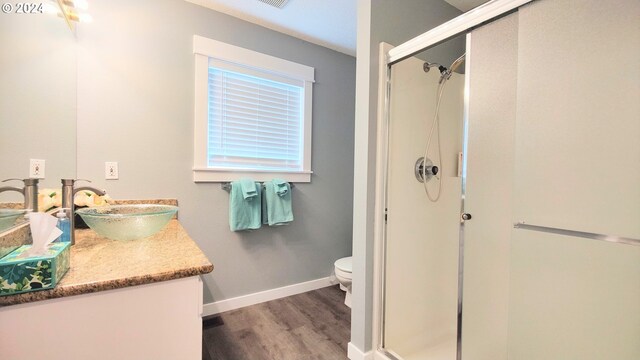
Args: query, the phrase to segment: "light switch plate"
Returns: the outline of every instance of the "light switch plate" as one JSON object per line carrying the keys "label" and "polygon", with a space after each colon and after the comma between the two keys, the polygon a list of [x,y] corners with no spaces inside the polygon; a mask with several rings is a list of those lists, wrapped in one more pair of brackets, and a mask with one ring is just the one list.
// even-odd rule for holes
{"label": "light switch plate", "polygon": [[110,180],[114,180],[119,178],[118,163],[116,162],[105,162],[105,179]]}
{"label": "light switch plate", "polygon": [[44,179],[45,177],[45,160],[41,159],[30,159],[29,176],[31,178]]}

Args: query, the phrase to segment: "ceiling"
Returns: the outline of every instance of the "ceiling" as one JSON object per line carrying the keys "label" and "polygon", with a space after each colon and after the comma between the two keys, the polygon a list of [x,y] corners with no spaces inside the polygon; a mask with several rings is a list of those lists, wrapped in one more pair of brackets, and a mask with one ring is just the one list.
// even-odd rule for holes
{"label": "ceiling", "polygon": [[488,1],[489,0],[443,0],[445,1],[463,12],[466,12]]}
{"label": "ceiling", "polygon": [[[356,54],[356,40],[357,0],[291,0],[281,9],[266,4],[256,0],[185,0],[265,27],[280,32],[353,56]],[[485,2],[488,0],[444,0],[464,12]]]}
{"label": "ceiling", "polygon": [[291,0],[281,9],[266,4],[256,0],[185,0],[211,9],[284,33],[355,57],[356,49],[356,25],[357,11],[356,0]]}

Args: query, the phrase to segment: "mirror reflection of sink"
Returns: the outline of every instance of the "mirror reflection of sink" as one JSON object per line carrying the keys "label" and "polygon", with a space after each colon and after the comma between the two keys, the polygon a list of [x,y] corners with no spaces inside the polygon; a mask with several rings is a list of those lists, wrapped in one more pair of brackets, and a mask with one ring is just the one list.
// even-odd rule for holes
{"label": "mirror reflection of sink", "polygon": [[90,228],[100,235],[107,238],[115,240],[134,240],[150,236],[160,231],[165,226],[178,210],[178,206],[162,205],[155,205],[140,204],[136,205],[115,205],[77,209],[76,211]]}
{"label": "mirror reflection of sink", "polygon": [[0,209],[0,232],[12,227],[15,223],[18,218],[23,215],[26,211],[22,209]]}

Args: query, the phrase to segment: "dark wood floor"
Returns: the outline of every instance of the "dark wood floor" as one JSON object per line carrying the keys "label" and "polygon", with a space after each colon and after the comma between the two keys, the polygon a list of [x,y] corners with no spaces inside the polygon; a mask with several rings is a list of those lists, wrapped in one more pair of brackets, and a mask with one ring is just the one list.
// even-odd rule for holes
{"label": "dark wood floor", "polygon": [[350,339],[350,309],[344,305],[344,294],[337,285],[236,310],[205,318],[203,322],[203,360],[321,360],[340,360],[347,359],[347,345]]}

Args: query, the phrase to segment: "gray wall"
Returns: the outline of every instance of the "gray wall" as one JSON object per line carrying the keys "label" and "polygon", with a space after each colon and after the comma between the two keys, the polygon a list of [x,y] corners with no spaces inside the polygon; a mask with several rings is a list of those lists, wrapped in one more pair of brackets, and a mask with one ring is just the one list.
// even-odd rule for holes
{"label": "gray wall", "polygon": [[[113,198],[179,198],[180,220],[188,232],[215,265],[213,273],[205,276],[205,303],[330,276],[334,260],[351,254],[355,72],[355,58],[180,0],[110,1],[92,1],[91,13],[95,21],[79,29],[78,84],[78,177],[94,179],[98,186],[105,186]],[[194,183],[192,179],[193,153],[194,63],[191,40],[194,34],[200,35],[314,67],[316,71],[313,104],[312,184],[297,184],[293,192],[295,222],[289,226],[263,229],[249,233],[231,233],[228,224],[228,193],[222,190],[219,183]],[[119,161],[120,180],[104,181],[104,161]]]}
{"label": "gray wall", "polygon": [[[404,0],[400,2],[391,0],[373,0],[371,16],[371,44],[376,47],[375,51],[377,55],[377,45],[381,42],[385,42],[395,46],[399,45],[461,14],[461,11],[442,0]],[[454,54],[461,54],[464,49],[464,38],[459,38],[454,41],[449,41],[439,44],[437,48],[420,53],[418,57],[434,62],[441,62],[447,66],[455,59]]]}
{"label": "gray wall", "polygon": [[[355,178],[354,186],[357,190],[354,195],[354,221],[353,244],[354,261],[353,280],[352,337],[351,344],[362,352],[372,349],[373,275],[373,251],[374,245],[373,232],[374,224],[373,220],[375,199],[376,126],[378,87],[378,48],[380,41],[398,45],[447,21],[461,14],[459,10],[441,0],[406,0],[402,1],[384,0],[358,0],[358,67],[356,113],[355,154],[356,173],[362,175]],[[452,50],[457,54],[461,53],[459,47],[453,46]]]}
{"label": "gray wall", "polygon": [[[76,146],[76,39],[63,19],[45,14],[32,14],[0,13],[0,180],[8,178],[29,178],[29,159],[46,159],[46,178],[40,181],[40,188],[60,187],[60,178],[73,178],[76,174],[75,154]],[[13,192],[5,192],[0,195],[0,202],[24,200],[21,194]],[[22,187],[19,182],[14,182],[13,185]]]}

